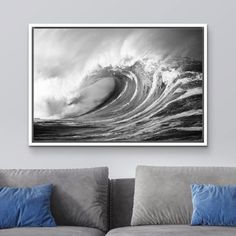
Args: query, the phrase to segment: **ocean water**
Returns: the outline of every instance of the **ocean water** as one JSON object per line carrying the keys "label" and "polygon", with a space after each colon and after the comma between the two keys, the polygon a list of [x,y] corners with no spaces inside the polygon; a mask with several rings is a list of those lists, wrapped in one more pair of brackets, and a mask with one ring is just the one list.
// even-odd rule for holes
{"label": "ocean water", "polygon": [[[82,112],[65,112],[62,117],[55,117],[52,119],[42,119],[34,118],[33,127],[33,142],[158,142],[202,142],[203,140],[203,68],[202,62],[188,57],[175,57],[163,60],[150,56],[135,60],[134,58],[125,58],[120,64],[103,67],[101,66],[87,75],[83,80],[83,91],[81,96],[71,100],[66,104],[67,108],[73,107],[73,111],[83,100],[86,105]],[[107,92],[100,95],[104,86]]]}

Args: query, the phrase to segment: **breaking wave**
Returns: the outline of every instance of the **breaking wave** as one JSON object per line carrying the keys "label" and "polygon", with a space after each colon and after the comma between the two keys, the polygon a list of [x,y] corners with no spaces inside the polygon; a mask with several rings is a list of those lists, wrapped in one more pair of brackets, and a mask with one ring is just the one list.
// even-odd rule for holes
{"label": "breaking wave", "polygon": [[[202,142],[203,138],[203,83],[202,62],[189,58],[183,57],[161,60],[154,57],[145,57],[141,59],[126,58],[117,65],[113,65],[104,67],[100,66],[85,77],[78,93],[79,95],[72,98],[63,105],[63,111],[53,119],[34,119],[34,141],[73,142],[172,142],[182,142],[186,141]],[[78,109],[82,103],[86,105],[84,109]]]}

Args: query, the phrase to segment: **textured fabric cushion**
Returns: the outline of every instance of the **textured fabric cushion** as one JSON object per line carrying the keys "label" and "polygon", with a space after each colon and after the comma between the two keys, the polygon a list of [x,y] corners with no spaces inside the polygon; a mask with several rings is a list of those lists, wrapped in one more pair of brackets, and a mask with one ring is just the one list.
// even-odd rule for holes
{"label": "textured fabric cushion", "polygon": [[0,230],[0,236],[104,236],[105,234],[101,231],[97,229],[84,227],[62,226],[58,226],[60,227],[46,228],[22,228],[6,229]]}
{"label": "textured fabric cushion", "polygon": [[191,224],[192,208],[191,190],[190,185],[194,183],[227,185],[236,184],[236,168],[212,167],[157,167],[139,166],[136,171],[135,190],[134,203],[132,219],[131,225],[160,224]]}
{"label": "textured fabric cushion", "polygon": [[236,185],[232,186],[229,185],[225,186],[208,185],[198,184],[194,184],[191,186],[192,192],[193,212],[191,224],[194,225],[202,225],[223,226],[236,226]]}
{"label": "textured fabric cushion", "polygon": [[0,186],[8,186],[21,187],[26,186],[28,187],[41,184],[49,183],[53,184],[52,203],[52,213],[57,225],[78,226],[92,227],[100,229],[104,231],[108,229],[107,219],[108,199],[108,168],[104,167],[98,168],[79,169],[57,170],[0,170]]}
{"label": "textured fabric cushion", "polygon": [[52,185],[43,185],[30,188],[22,188],[4,187],[0,188],[0,228],[25,227],[51,227],[56,226],[55,222],[52,216],[50,209],[50,200],[52,189]]}
{"label": "textured fabric cushion", "polygon": [[149,226],[142,226],[126,227],[114,229],[110,231],[107,235],[108,236],[235,236],[236,234],[236,228],[232,227],[226,227],[200,226],[196,227],[185,225],[151,225]]}

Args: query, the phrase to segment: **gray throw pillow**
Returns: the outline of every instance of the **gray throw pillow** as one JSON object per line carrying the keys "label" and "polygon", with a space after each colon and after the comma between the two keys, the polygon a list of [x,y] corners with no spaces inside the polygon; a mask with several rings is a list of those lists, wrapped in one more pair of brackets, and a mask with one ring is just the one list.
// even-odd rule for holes
{"label": "gray throw pillow", "polygon": [[190,185],[195,183],[210,184],[218,184],[222,185],[229,184],[236,184],[236,168],[220,167],[160,167],[138,166],[136,170],[134,201],[133,211],[131,225],[167,224],[190,224],[191,221],[192,209],[191,190]]}
{"label": "gray throw pillow", "polygon": [[52,198],[51,203],[51,210],[57,225],[78,226],[97,228],[104,231],[108,231],[108,221],[107,223],[108,216],[107,212],[108,206],[108,167],[100,167],[98,168],[77,169],[51,170],[0,170],[0,187],[6,186],[23,187],[29,187],[42,184],[53,184]]}

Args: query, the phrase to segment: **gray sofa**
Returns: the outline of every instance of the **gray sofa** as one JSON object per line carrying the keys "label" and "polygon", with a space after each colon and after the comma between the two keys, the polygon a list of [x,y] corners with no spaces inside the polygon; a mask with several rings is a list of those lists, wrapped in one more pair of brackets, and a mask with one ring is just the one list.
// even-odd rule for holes
{"label": "gray sofa", "polygon": [[[103,235],[112,236],[171,236],[201,236],[205,235],[214,236],[236,236],[236,227],[222,227],[190,226],[187,224],[161,225],[152,225],[130,226],[132,217],[135,179],[116,179],[106,180],[106,176],[108,176],[108,172],[107,168],[100,169],[95,167],[95,171],[90,169],[58,170],[0,170],[0,186],[28,186],[45,183],[51,183],[56,187],[52,197],[52,211],[58,226],[50,228],[24,228],[0,229],[0,236],[105,236]],[[199,171],[199,176],[202,175],[202,169],[207,173],[209,169],[209,182],[217,182],[221,183],[225,172],[228,178],[232,178],[235,184],[236,168],[230,168],[230,173],[234,173],[229,175],[228,168],[198,168],[193,167],[195,176]],[[77,222],[82,222],[83,226],[79,226]],[[91,207],[88,203],[95,204]],[[93,191],[98,191],[98,195]],[[176,170],[180,171],[177,166]],[[90,219],[86,221],[86,217]],[[98,202],[102,205],[99,206]]]}

